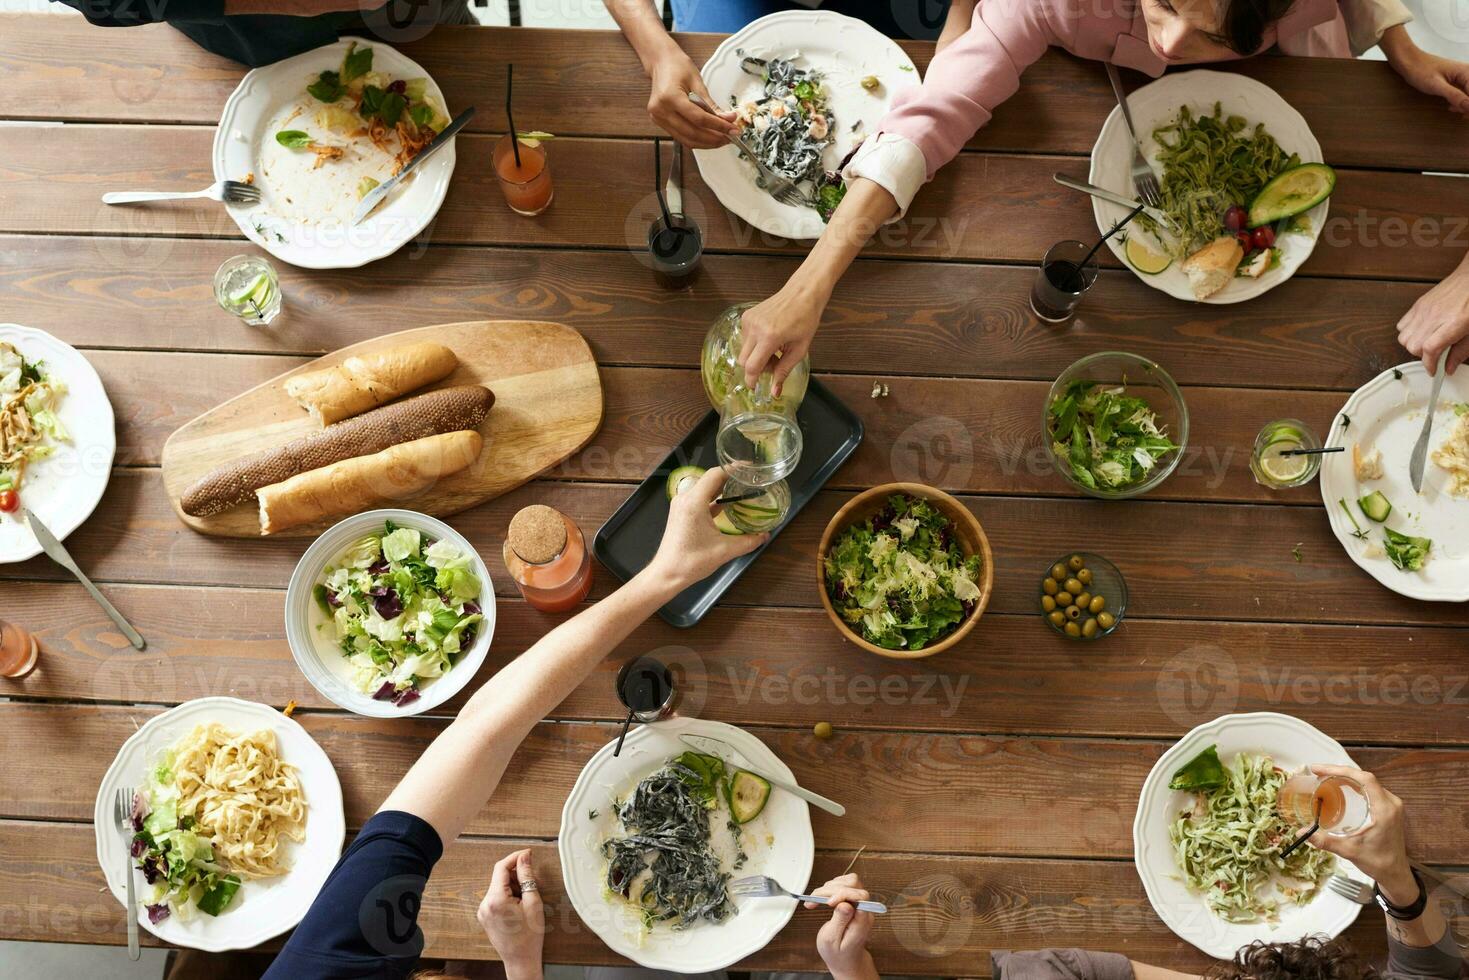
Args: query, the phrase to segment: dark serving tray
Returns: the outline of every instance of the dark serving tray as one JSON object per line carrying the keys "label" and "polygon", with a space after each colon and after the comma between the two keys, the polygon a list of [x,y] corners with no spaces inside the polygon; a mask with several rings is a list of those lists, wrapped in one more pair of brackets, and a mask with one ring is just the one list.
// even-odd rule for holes
{"label": "dark serving tray", "polygon": [[[711,469],[719,464],[714,444],[719,422],[718,412],[711,410],[602,526],[594,537],[593,550],[600,562],[621,580],[627,581],[650,562],[661,539],[667,519],[666,479],[675,468],[689,464]],[[770,534],[778,535],[861,443],[864,429],[861,420],[824,385],[812,378],[797,416],[803,437],[803,456],[788,480],[793,503],[784,519]],[[660,617],[677,628],[694,627],[770,543],[726,564],[707,578],[686,589],[659,610]]]}

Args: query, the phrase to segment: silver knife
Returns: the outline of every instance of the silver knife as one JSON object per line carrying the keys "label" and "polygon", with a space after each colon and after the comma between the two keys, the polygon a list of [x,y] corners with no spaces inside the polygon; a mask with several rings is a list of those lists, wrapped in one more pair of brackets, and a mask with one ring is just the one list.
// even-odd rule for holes
{"label": "silver knife", "polygon": [[735,747],[720,739],[692,734],[682,734],[678,737],[686,744],[705,754],[713,755],[738,768],[761,778],[773,786],[791,794],[836,816],[845,816],[845,807],[834,801],[789,782],[752,769]]}
{"label": "silver knife", "polygon": [[372,190],[362,199],[351,220],[352,225],[358,224],[400,183],[419,165],[452,139],[467,123],[475,115],[476,108],[472,106],[462,112],[420,152],[395,175]]}
{"label": "silver knife", "polygon": [[[1060,185],[1085,193],[1100,199],[1126,208],[1130,210],[1139,206],[1142,202],[1060,173],[1053,173],[1053,180]],[[1167,226],[1167,218],[1157,209],[1145,205],[1143,212],[1161,225],[1160,231]]]}
{"label": "silver knife", "polygon": [[1410,477],[1412,486],[1416,493],[1421,493],[1426,465],[1427,453],[1436,407],[1445,378],[1449,347],[1445,347],[1439,358],[1421,432],[1412,452],[1410,463]]}
{"label": "silver knife", "polygon": [[671,213],[682,216],[683,212],[682,201],[682,145],[673,140],[674,153],[669,177],[665,186],[665,201]]}
{"label": "silver knife", "polygon": [[22,507],[23,517],[43,550],[51,559],[75,576],[114,623],[123,633],[135,649],[143,650],[146,645],[142,637],[101,593],[80,569],[74,560],[46,526],[27,509]]}

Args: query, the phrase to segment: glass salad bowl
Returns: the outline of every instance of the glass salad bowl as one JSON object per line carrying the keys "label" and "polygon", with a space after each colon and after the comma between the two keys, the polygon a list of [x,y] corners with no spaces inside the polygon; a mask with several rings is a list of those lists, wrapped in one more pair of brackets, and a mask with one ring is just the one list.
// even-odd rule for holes
{"label": "glass salad bowl", "polygon": [[1041,421],[1043,441],[1057,472],[1081,493],[1104,499],[1122,499],[1142,495],[1162,483],[1178,465],[1187,446],[1189,416],[1181,391],[1168,373],[1152,360],[1124,352],[1099,352],[1076,361],[1055,380],[1046,397]]}

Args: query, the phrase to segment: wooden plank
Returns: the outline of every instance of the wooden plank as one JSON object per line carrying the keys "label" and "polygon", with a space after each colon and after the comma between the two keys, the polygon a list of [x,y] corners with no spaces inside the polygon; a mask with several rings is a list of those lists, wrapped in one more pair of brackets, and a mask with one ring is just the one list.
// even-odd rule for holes
{"label": "wooden plank", "polygon": [[[1134,502],[1110,505],[1103,521],[1091,501],[965,497],[988,530],[996,561],[996,588],[990,611],[1030,615],[1037,595],[1036,579],[1058,555],[1057,528],[1084,528],[1086,546],[1112,558],[1128,577],[1131,615],[1165,618],[1462,625],[1469,621],[1469,610],[1452,604],[1414,602],[1388,591],[1344,558],[1327,522],[1312,508],[1282,508],[1271,512],[1271,538],[1285,543],[1263,550],[1258,537],[1259,507]],[[67,540],[70,551],[97,581],[284,588],[305,546],[301,541],[266,539],[244,543],[201,536],[183,526],[169,509],[155,470],[118,470],[98,512]],[[724,597],[725,605],[819,607],[813,557],[826,524],[849,494],[823,490]],[[521,506],[543,501],[569,514],[590,537],[626,497],[626,486],[539,481],[454,518],[453,524],[479,548],[500,596],[518,595],[500,555],[508,520]],[[0,579],[70,581],[64,570],[40,556],[27,562],[0,566]],[[617,584],[614,576],[599,568],[591,598],[603,597]],[[1302,560],[1295,563],[1291,552],[1298,541]]]}
{"label": "wooden plank", "polygon": [[[834,799],[862,803],[840,818],[812,809],[813,832],[825,849],[936,854],[1127,859],[1132,853],[1131,829],[1141,784],[1168,743],[846,731],[825,742],[807,732],[745,726],[792,768],[799,784]],[[158,710],[140,707],[11,704],[0,708],[7,735],[0,743],[0,817],[90,822],[96,790],[116,748]],[[599,748],[618,737],[618,724],[542,724],[519,747],[495,797],[469,824],[466,833],[548,839],[557,837],[562,805],[584,765]],[[360,828],[447,722],[441,719],[373,719],[335,713],[303,715],[300,720],[333,762],[342,785],[348,827]],[[1416,859],[1446,864],[1462,856],[1461,813],[1469,809],[1469,751],[1356,749],[1354,760],[1376,774],[1406,805]],[[1050,810],[1046,835],[1035,835],[1032,819],[1038,807]],[[954,820],[979,800],[984,801],[985,820]],[[64,750],[77,743],[96,748],[84,754]]]}
{"label": "wooden plank", "polygon": [[[887,398],[872,398],[873,375],[817,375],[864,421],[865,441],[832,480],[831,486],[862,489],[896,480],[929,483],[959,492],[1080,496],[1060,474],[1043,443],[1042,414],[1049,388],[1047,382],[942,378],[889,378]],[[228,398],[301,365],[302,357],[134,352],[96,351],[88,357],[103,380],[117,416],[118,465],[156,465],[169,434]],[[1191,418],[1187,447],[1174,474],[1148,495],[1148,500],[1240,501],[1305,505],[1317,502],[1314,487],[1279,493],[1257,484],[1249,469],[1250,450],[1259,428],[1272,418],[1299,417],[1318,432],[1326,432],[1345,398],[1336,392],[1186,387],[1182,390]],[[649,475],[710,409],[696,369],[602,368],[604,423],[586,449],[547,471],[546,477],[583,481],[640,482]],[[697,355],[690,338],[690,359]]]}
{"label": "wooden plank", "polygon": [[[865,657],[842,640],[819,610],[721,607],[710,613],[698,633],[681,632],[653,619],[635,631],[551,715],[557,719],[616,720],[623,715],[613,692],[616,672],[631,657],[652,653],[678,669],[682,712],[742,724],[757,716],[765,724],[806,728],[823,719],[841,730],[901,727],[909,731],[1175,737],[1219,714],[1261,710],[1286,712],[1308,721],[1345,743],[1469,745],[1469,669],[1463,661],[1463,630],[1244,624],[1134,618],[1104,644],[1080,646],[1054,636],[1032,615],[988,613],[969,641],[938,657],[912,662]],[[109,585],[106,592],[148,638],[148,650],[136,653],[77,584],[6,583],[5,615],[35,631],[43,651],[39,667],[25,679],[0,681],[0,696],[117,702],[175,703],[202,696],[229,695],[281,706],[291,699],[310,709],[333,707],[304,680],[284,641],[282,593],[253,590]],[[479,674],[445,710],[455,711],[477,687],[561,620],[511,600],[499,601],[494,644]]]}
{"label": "wooden plank", "polygon": [[[244,69],[203,50],[166,27],[137,28],[105,35],[79,20],[9,14],[0,19],[0,89],[9,93],[2,115],[13,118],[214,124]],[[649,84],[631,48],[613,31],[438,27],[425,38],[398,47],[432,73],[452,107],[481,102],[503,84],[498,65],[486,52],[514,49],[523,79],[517,94],[518,110],[538,127],[563,135],[653,136],[660,133],[645,112]],[[1412,90],[1385,63],[1266,57],[1234,64],[1207,66],[1213,70],[1238,71],[1271,86],[1304,115],[1330,162],[1349,165],[1437,169],[1469,168],[1469,156],[1454,118],[1440,101]],[[1114,100],[1098,66],[1056,49],[1027,71],[1023,86],[968,145],[982,149],[1087,154]],[[721,40],[718,35],[677,35],[677,40],[700,66]],[[900,42],[923,72],[933,56],[931,42]],[[483,113],[471,123],[471,131],[487,132],[502,124],[497,116]],[[568,89],[598,93],[595,99],[565,98]],[[1372,117],[1372,139],[1362,139],[1362,115]],[[1145,76],[1131,73],[1129,85],[1143,84]]]}
{"label": "wooden plank", "polygon": [[[376,336],[383,328],[404,329],[448,320],[537,318],[567,323],[584,333],[600,363],[674,367],[691,364],[703,330],[733,299],[762,297],[795,267],[788,257],[710,255],[692,289],[666,292],[634,258],[595,252],[446,247],[400,253],[363,269],[321,272],[279,265],[286,316],[273,330],[254,329],[213,308],[210,284],[216,266],[240,249],[236,242],[53,236],[0,236],[0,281],[10,319],[52,331],[73,346],[320,354]],[[1246,379],[1256,387],[1352,389],[1406,357],[1391,327],[1426,288],[1419,284],[1344,280],[1331,286],[1332,302],[1323,304],[1320,280],[1297,277],[1247,305],[1181,304],[1121,270],[1103,272],[1074,324],[1062,330],[1033,318],[1027,304],[1035,273],[1027,268],[976,265],[959,272],[949,263],[862,260],[836,293],[814,345],[812,360],[823,371],[869,373],[880,350],[882,368],[896,374],[942,374],[1050,380],[1080,356],[1120,348],[1161,361],[1182,384],[1227,384]],[[114,261],[129,249],[139,253],[127,262]]]}
{"label": "wooden plank", "polygon": [[[1058,943],[1120,952],[1137,961],[1198,973],[1213,962],[1173,935],[1152,912],[1131,862],[957,858],[881,854],[866,851],[854,867],[870,890],[893,909],[879,919],[869,944],[880,970],[896,973],[917,969],[941,975],[989,976],[989,950],[1040,948]],[[90,827],[46,822],[0,821],[0,845],[10,857],[0,868],[0,888],[14,899],[0,918],[0,938],[116,944],[126,942],[123,910],[106,892]],[[427,937],[426,956],[484,960],[494,956],[474,918],[494,861],[529,842],[462,838],[449,846],[429,881],[419,921]],[[565,894],[554,844],[530,843],[547,918],[546,960],[558,963],[620,963],[584,926]],[[822,970],[814,935],[827,916],[799,914],[764,950],[739,964],[738,968]],[[1344,934],[1356,950],[1380,965],[1386,953],[1382,917],[1368,910]],[[818,851],[811,881],[820,882],[840,874],[852,858],[851,852]],[[146,931],[142,942],[159,945]]]}
{"label": "wooden plank", "polygon": [[[80,124],[57,127],[0,127],[0,231],[25,232],[239,238],[238,229],[218,204],[197,201],[145,207],[108,207],[99,200],[104,191],[132,187],[193,190],[211,183],[211,129]],[[555,205],[532,222],[505,207],[490,166],[491,136],[469,135],[456,143],[457,164],[448,200],[422,240],[438,244],[576,245],[641,250],[658,205],[647,185],[648,143],[634,140],[566,139],[555,142],[549,162],[558,188]],[[965,154],[921,193],[905,221],[882,228],[865,255],[1033,263],[1057,240],[1094,237],[1095,225],[1088,199],[1054,184],[1050,175],[1059,169],[1084,176],[1084,162],[1058,156]],[[1306,275],[1425,279],[1441,277],[1459,264],[1469,240],[1469,185],[1453,178],[1375,171],[1342,172],[1319,246],[1300,270]],[[704,229],[706,248],[718,251],[800,251],[806,247],[755,230],[723,210],[692,168],[686,173],[685,207]],[[1116,267],[1118,261],[1107,251],[1103,263]]]}

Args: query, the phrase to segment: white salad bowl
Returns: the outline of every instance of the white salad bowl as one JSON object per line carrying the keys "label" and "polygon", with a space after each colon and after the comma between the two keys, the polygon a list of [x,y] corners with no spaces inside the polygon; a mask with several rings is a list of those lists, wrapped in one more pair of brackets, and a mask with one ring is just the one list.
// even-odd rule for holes
{"label": "white salad bowl", "polygon": [[[465,687],[485,660],[495,627],[495,594],[487,567],[469,541],[441,520],[413,511],[398,509],[379,509],[351,516],[325,531],[305,552],[293,572],[287,591],[285,617],[287,638],[296,663],[313,687],[325,698],[342,708],[364,716],[391,718],[418,714],[437,708]],[[346,658],[341,655],[330,620],[321,610],[312,593],[324,570],[360,539],[381,530],[387,520],[400,527],[416,529],[429,538],[449,541],[470,558],[482,585],[479,601],[483,616],[473,644],[444,675],[424,682],[419,699],[402,706],[374,699],[353,686]]]}

